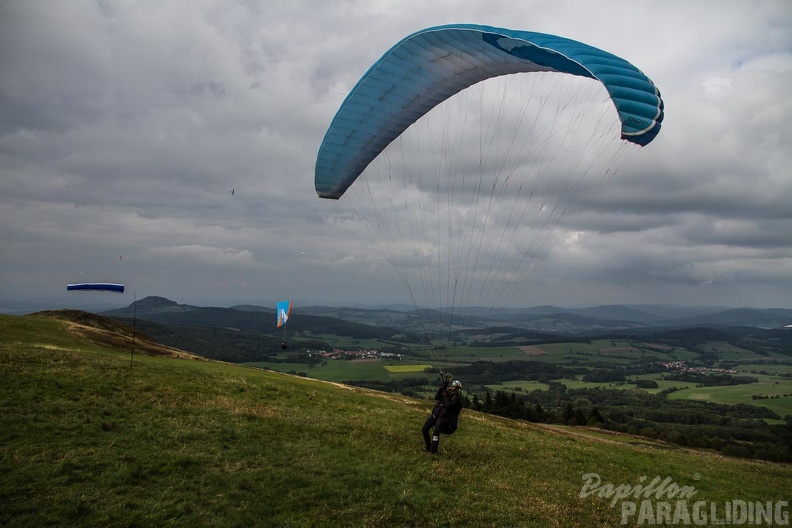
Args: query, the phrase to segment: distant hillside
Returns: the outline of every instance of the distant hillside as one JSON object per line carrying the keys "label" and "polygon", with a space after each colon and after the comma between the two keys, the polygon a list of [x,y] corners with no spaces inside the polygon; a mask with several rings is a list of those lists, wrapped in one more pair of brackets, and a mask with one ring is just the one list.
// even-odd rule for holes
{"label": "distant hillside", "polygon": [[[669,315],[691,312],[685,309],[676,311],[667,306],[648,306],[638,308],[627,306],[608,306],[571,310],[547,306],[528,309],[502,309],[491,312],[487,318],[454,316],[457,335],[472,346],[508,346],[621,337],[666,340],[670,343],[704,344],[702,340],[690,342],[689,335],[705,335],[702,329],[717,329],[723,332],[721,339],[763,355],[777,353],[786,355],[792,352],[792,331],[780,329],[780,321],[792,320],[792,310],[762,310],[750,309],[730,310],[680,319],[667,319],[647,312],[652,309]],[[101,313],[131,325],[136,318],[140,326],[161,342],[212,358],[228,361],[262,361],[277,353],[283,330],[277,329],[274,309],[247,305],[231,308],[190,306],[160,297],[147,297],[124,308]],[[415,331],[419,326],[416,312],[387,309],[367,309],[343,307],[295,307],[286,329],[295,351],[301,348],[330,349],[340,340],[353,341],[374,340],[389,347],[420,344]],[[673,334],[690,329],[688,334]],[[617,318],[631,316],[633,320]],[[693,311],[707,311],[701,307]]]}
{"label": "distant hillside", "polygon": [[[276,328],[275,309],[258,310],[211,307],[199,307],[179,304],[160,297],[147,297],[125,308],[103,312],[102,315],[118,318],[145,320],[172,325],[187,325],[226,329],[274,336],[282,332]],[[288,324],[289,333],[309,332],[314,335],[329,334],[340,336],[351,336],[364,339],[390,339],[401,332],[392,328],[362,324],[330,317],[302,314],[298,310],[294,310]]]}
{"label": "distant hillside", "polygon": [[612,306],[602,306],[586,308],[564,308],[553,306],[540,306],[523,309],[500,309],[493,312],[492,318],[507,320],[514,322],[525,322],[540,319],[548,319],[575,316],[586,326],[601,326],[604,321],[616,321],[627,325],[644,324],[649,324],[662,321],[662,318],[636,309],[618,305]]}
{"label": "distant hillside", "polygon": [[792,310],[784,309],[764,309],[743,308],[727,310],[718,313],[678,319],[668,322],[676,326],[715,326],[724,327],[746,326],[770,329],[779,328],[792,323]]}
{"label": "distant hillside", "polygon": [[[463,409],[457,433],[442,438],[438,455],[425,454],[419,431],[432,402],[227,364],[143,355],[130,371],[126,347],[127,331],[117,326],[119,348],[97,347],[91,339],[70,333],[72,324],[113,332],[114,324],[76,314],[43,314],[23,317],[0,316],[0,446],[0,505],[0,526],[270,526],[451,527],[455,526],[544,528],[549,526],[585,528],[639,524],[639,506],[644,524],[661,524],[655,513],[683,502],[690,517],[695,503],[704,502],[700,513],[724,519],[724,508],[737,500],[779,508],[786,514],[792,466],[730,458],[642,438],[579,427],[524,423]],[[644,496],[638,502],[597,493],[598,486],[644,486],[655,477],[689,493],[688,497]]]}
{"label": "distant hillside", "polygon": [[624,305],[635,310],[655,316],[663,320],[669,320],[719,313],[731,309],[731,307],[725,306],[688,306],[672,305],[643,304],[639,305]]}
{"label": "distant hillside", "polygon": [[[267,361],[283,351],[281,347],[281,337],[251,332],[245,332],[234,329],[178,324],[159,323],[147,320],[137,320],[135,327],[160,342],[173,347],[185,350],[209,359],[238,363]],[[332,349],[332,345],[320,340],[301,339],[298,343],[290,340],[291,349],[296,353],[304,352],[305,347],[320,350]],[[117,320],[129,325],[134,324],[131,319],[117,317]]]}
{"label": "distant hillside", "polygon": [[328,317],[371,326],[389,327],[402,330],[407,329],[411,330],[416,319],[415,310],[399,310],[388,308],[377,309],[369,308],[336,307],[308,306],[304,307],[293,308],[294,314],[314,315]]}
{"label": "distant hillside", "polygon": [[31,317],[41,317],[61,321],[65,331],[74,336],[98,345],[137,354],[195,359],[204,359],[203,357],[157,342],[144,333],[138,330],[133,332],[133,328],[109,318],[90,313],[77,310],[69,310],[46,311],[34,313]]}
{"label": "distant hillside", "polygon": [[657,324],[663,321],[664,318],[654,314],[628,306],[618,305],[613,305],[609,306],[601,306],[571,310],[572,313],[582,316],[598,319],[604,319],[618,321],[626,321],[648,325]]}
{"label": "distant hillside", "polygon": [[526,318],[521,321],[525,325],[527,324],[547,330],[554,329],[558,331],[572,333],[581,333],[605,329],[620,329],[640,327],[644,327],[648,325],[638,321],[604,317],[600,318],[573,312],[562,312],[562,313],[539,315]]}
{"label": "distant hillside", "polygon": [[[792,323],[792,309],[734,309],[719,307],[691,307],[664,305],[603,305],[589,308],[563,308],[551,306],[545,306],[523,309],[502,309],[494,312],[493,319],[499,319],[513,323],[532,323],[538,321],[551,321],[556,320],[568,330],[574,332],[591,330],[597,327],[606,328],[655,327],[750,326],[760,328],[777,328]],[[579,316],[578,320],[570,319],[568,315]],[[571,321],[577,328],[568,328]]]}
{"label": "distant hillside", "polygon": [[[792,324],[792,309],[733,308],[720,306],[693,306],[642,304],[604,305],[580,308],[569,308],[547,305],[522,308],[506,308],[479,310],[456,308],[457,313],[486,313],[486,319],[466,320],[461,323],[482,327],[502,325],[517,326],[536,331],[583,333],[599,329],[623,329],[672,327],[676,328],[710,326],[716,327],[743,326],[770,329]],[[415,328],[415,308],[404,305],[389,305],[380,307],[330,306],[294,306],[293,312],[305,316],[322,316],[370,326],[390,327],[400,332],[413,332]],[[88,311],[120,317],[133,317],[134,307],[139,310],[138,317],[150,320],[157,320],[154,315],[162,316],[162,323],[167,313],[174,317],[169,320],[178,324],[195,324],[179,320],[174,314],[194,312],[202,307],[179,303],[159,296],[150,296],[122,309],[108,310],[104,308],[82,308]],[[51,308],[53,304],[0,300],[0,313],[23,314]],[[274,307],[241,304],[217,310],[230,310],[260,315],[262,325],[254,331],[266,333],[268,315],[274,321]],[[213,317],[205,318],[204,324],[215,325]],[[579,319],[567,317],[575,314]]]}
{"label": "distant hillside", "polygon": [[[458,323],[482,327],[493,325],[513,325],[544,331],[550,330],[575,334],[605,329],[658,328],[672,327],[676,328],[710,326],[718,327],[731,326],[745,326],[768,329],[781,327],[792,322],[792,309],[732,309],[721,307],[694,307],[663,305],[602,305],[588,308],[565,308],[554,306],[539,306],[528,308],[503,308],[495,310],[456,310],[462,313],[483,313],[487,317],[457,319]],[[365,324],[386,325],[404,329],[413,324],[415,310],[374,309],[321,307],[302,308],[305,313],[318,314]]]}

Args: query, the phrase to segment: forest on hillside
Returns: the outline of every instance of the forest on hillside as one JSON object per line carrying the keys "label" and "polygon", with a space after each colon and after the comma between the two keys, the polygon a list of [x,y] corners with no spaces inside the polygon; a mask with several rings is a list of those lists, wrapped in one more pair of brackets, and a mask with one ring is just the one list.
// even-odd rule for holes
{"label": "forest on hillside", "polygon": [[[467,405],[473,409],[509,418],[534,422],[593,427],[665,441],[673,445],[714,450],[724,455],[780,462],[792,462],[792,414],[782,417],[767,408],[744,404],[727,405],[701,401],[668,399],[668,395],[679,389],[672,387],[653,394],[643,390],[618,388],[569,388],[555,379],[576,379],[581,374],[596,382],[611,382],[615,384],[631,381],[630,376],[656,372],[657,368],[649,365],[626,368],[589,368],[581,366],[566,366],[530,361],[508,361],[504,362],[480,362],[458,369],[455,374],[466,380]],[[418,387],[432,381],[426,378],[384,382],[348,380],[348,384],[418,396]],[[702,374],[689,376],[670,373],[662,375],[665,380],[693,381],[701,383],[737,385],[755,383],[757,379],[750,376],[722,374],[711,377]],[[530,380],[546,383],[550,389],[525,392],[518,387],[509,387],[509,381]],[[491,385],[503,385],[503,390],[490,390]]]}

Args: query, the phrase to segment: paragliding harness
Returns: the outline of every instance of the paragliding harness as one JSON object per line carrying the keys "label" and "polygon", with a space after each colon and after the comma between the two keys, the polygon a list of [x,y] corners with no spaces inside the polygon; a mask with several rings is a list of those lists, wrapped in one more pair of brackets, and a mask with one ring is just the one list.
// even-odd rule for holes
{"label": "paragliding harness", "polygon": [[[449,411],[447,407],[448,403],[448,388],[452,379],[452,375],[441,371],[441,385],[435,397],[435,406],[432,412],[432,416],[437,420],[447,417],[452,418],[445,423],[444,430],[436,431],[445,434],[453,434],[457,427],[456,416],[449,416]],[[457,393],[451,398],[458,397]]]}
{"label": "paragliding harness", "polygon": [[[431,453],[436,453],[439,443],[439,434],[452,435],[458,427],[458,416],[462,406],[457,393],[449,395],[448,388],[451,383],[452,375],[441,371],[441,384],[435,396],[435,406],[432,411],[432,414],[427,419],[422,430],[427,451]],[[430,442],[429,435],[429,431],[433,429],[433,433]]]}
{"label": "paragliding harness", "polygon": [[[445,408],[443,401],[443,396],[445,396],[447,392],[448,387],[452,380],[452,375],[448,373],[441,371],[440,376],[440,385],[437,393],[435,399],[436,406],[433,410],[433,416],[438,419]],[[436,397],[440,395],[440,398]]]}

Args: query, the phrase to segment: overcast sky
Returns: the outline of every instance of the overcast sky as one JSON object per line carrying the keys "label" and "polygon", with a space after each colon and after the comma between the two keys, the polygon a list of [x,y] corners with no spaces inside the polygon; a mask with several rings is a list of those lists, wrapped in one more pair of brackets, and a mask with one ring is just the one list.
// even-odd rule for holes
{"label": "overcast sky", "polygon": [[64,288],[68,282],[107,281],[126,283],[128,293],[113,299],[119,306],[152,294],[199,305],[268,304],[287,297],[297,305],[408,302],[399,278],[353,222],[337,222],[339,202],[318,199],[313,186],[315,156],[332,117],[355,82],[386,50],[409,33],[438,24],[465,22],[551,33],[585,42],[626,58],[646,73],[662,92],[667,112],[660,137],[639,152],[597,198],[600,221],[574,227],[575,239],[558,243],[510,302],[518,306],[670,303],[792,308],[792,40],[792,1],[553,1],[487,2],[479,0],[288,0],[118,0],[3,0],[0,4],[0,300],[45,300],[60,308],[78,303]]}

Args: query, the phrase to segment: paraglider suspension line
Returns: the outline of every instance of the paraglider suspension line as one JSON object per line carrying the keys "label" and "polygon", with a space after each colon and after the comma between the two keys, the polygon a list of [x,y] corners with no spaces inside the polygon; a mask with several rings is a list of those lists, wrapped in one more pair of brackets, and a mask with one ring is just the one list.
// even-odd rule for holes
{"label": "paraglider suspension line", "polygon": [[133,364],[135,347],[136,327],[136,290],[133,290],[133,324],[132,343],[130,363],[130,370],[132,370]]}

